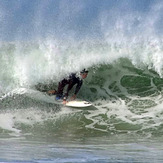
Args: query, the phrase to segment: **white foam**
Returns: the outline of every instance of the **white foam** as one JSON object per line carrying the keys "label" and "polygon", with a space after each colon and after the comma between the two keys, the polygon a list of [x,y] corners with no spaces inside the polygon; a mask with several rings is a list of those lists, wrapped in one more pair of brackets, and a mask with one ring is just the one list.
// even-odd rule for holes
{"label": "white foam", "polygon": [[21,132],[20,131],[20,130],[15,128],[14,125],[14,121],[12,113],[2,113],[4,114],[0,114],[0,128],[11,131],[17,133]]}

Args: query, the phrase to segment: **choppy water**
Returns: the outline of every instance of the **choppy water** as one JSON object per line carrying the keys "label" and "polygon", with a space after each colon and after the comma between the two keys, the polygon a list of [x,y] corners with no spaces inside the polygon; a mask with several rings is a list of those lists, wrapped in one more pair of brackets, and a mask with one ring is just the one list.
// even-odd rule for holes
{"label": "choppy water", "polygon": [[29,138],[29,136],[19,138],[11,138],[7,139],[5,138],[1,138],[1,147],[0,145],[1,153],[1,157],[0,161],[3,162],[36,162],[38,163],[43,162],[47,163],[58,162],[64,163],[67,162],[79,162],[77,163],[86,162],[99,162],[97,163],[104,162],[124,162],[122,163],[131,162],[162,162],[163,159],[162,154],[162,144],[159,139],[155,140],[145,139],[134,139],[134,137],[130,138],[125,136],[103,137],[102,136],[93,138],[88,138],[86,137],[82,139],[69,139],[65,140],[65,138],[61,137],[58,139],[54,139],[54,137],[48,137],[42,139],[38,138]]}
{"label": "choppy water", "polygon": [[[83,53],[78,52],[79,57],[75,57],[79,44],[76,48],[70,47],[70,52],[67,52],[67,46],[56,51],[48,45],[36,44],[31,43],[27,44],[22,43],[18,45],[15,43],[5,44],[1,44],[1,98],[0,106],[1,110],[0,115],[1,150],[0,154],[1,162],[66,162],[162,162],[162,137],[163,127],[162,89],[163,81],[152,60],[148,64],[154,65],[152,67],[141,62],[134,64],[132,59],[121,56],[117,59],[110,57],[110,52],[122,50],[117,48],[104,45],[99,47],[81,46],[81,50],[86,50],[88,54],[90,49],[90,54],[86,59]],[[94,105],[91,108],[82,110],[64,107],[56,103],[53,96],[51,97],[42,91],[50,90],[57,87],[58,81],[71,72],[77,72],[86,67],[89,69],[89,74],[82,87],[78,96],[79,99],[85,99],[89,101]],[[105,55],[94,53],[100,51]],[[104,53],[110,50],[108,55]],[[142,53],[146,50],[142,48]],[[152,53],[150,57],[155,57]]]}
{"label": "choppy water", "polygon": [[[160,0],[152,1],[131,1],[127,0],[121,1],[87,1],[81,0],[68,2],[64,0],[33,1],[29,0],[13,1],[6,0],[0,2],[0,162],[24,162],[39,162],[37,163],[68,162],[80,163],[83,162],[141,162],[145,163],[150,162],[163,162],[163,144],[162,140],[163,126],[163,88],[163,57],[162,22],[163,4]],[[84,68],[88,69],[89,73],[78,95],[78,99],[88,100],[94,105],[86,109],[76,109],[65,107],[55,102],[54,97],[48,95],[44,92],[56,88],[59,81],[73,72],[78,74]]]}

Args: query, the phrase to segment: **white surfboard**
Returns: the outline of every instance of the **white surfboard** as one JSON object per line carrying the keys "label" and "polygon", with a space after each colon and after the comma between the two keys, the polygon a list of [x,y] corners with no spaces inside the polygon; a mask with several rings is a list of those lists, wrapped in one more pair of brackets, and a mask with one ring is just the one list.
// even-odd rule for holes
{"label": "white surfboard", "polygon": [[66,106],[73,107],[78,107],[79,108],[92,106],[92,104],[86,101],[70,101],[66,103]]}

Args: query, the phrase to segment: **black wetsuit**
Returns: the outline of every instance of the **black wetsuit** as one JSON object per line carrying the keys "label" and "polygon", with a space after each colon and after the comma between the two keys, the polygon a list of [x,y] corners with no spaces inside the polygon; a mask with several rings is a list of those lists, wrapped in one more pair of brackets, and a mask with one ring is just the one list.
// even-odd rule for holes
{"label": "black wetsuit", "polygon": [[83,82],[82,79],[81,79],[78,77],[76,77],[76,74],[71,74],[66,80],[66,78],[64,79],[60,82],[59,83],[57,92],[57,96],[63,96],[63,91],[64,87],[68,84],[67,90],[64,96],[67,98],[68,96],[69,91],[70,91],[75,84],[77,84],[75,91],[74,95],[75,94],[76,95],[80,89],[82,85]]}

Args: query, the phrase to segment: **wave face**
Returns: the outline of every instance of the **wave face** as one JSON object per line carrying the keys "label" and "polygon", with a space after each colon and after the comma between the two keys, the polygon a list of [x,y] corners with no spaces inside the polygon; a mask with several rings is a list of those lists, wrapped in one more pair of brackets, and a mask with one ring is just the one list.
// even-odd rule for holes
{"label": "wave face", "polygon": [[[0,87],[1,101],[0,105],[1,109],[0,132],[12,134],[30,133],[38,135],[54,135],[52,134],[61,135],[67,134],[76,137],[84,135],[90,136],[97,135],[124,134],[122,133],[161,136],[163,129],[162,127],[163,123],[162,112],[163,114],[162,103],[163,99],[162,92],[163,79],[161,78],[162,74],[162,63],[161,47],[151,45],[150,43],[138,44],[130,46],[124,46],[113,43],[113,44],[94,42],[82,42],[74,44],[64,43],[49,41],[33,43],[2,43],[0,49],[1,53],[0,58],[1,62],[0,67]],[[54,97],[50,97],[37,90],[48,90],[57,87],[57,82],[72,72],[78,72],[84,68],[89,69],[89,74],[82,87],[78,96],[79,99],[85,99],[92,102],[97,110],[77,110],[69,109],[54,103]]]}

